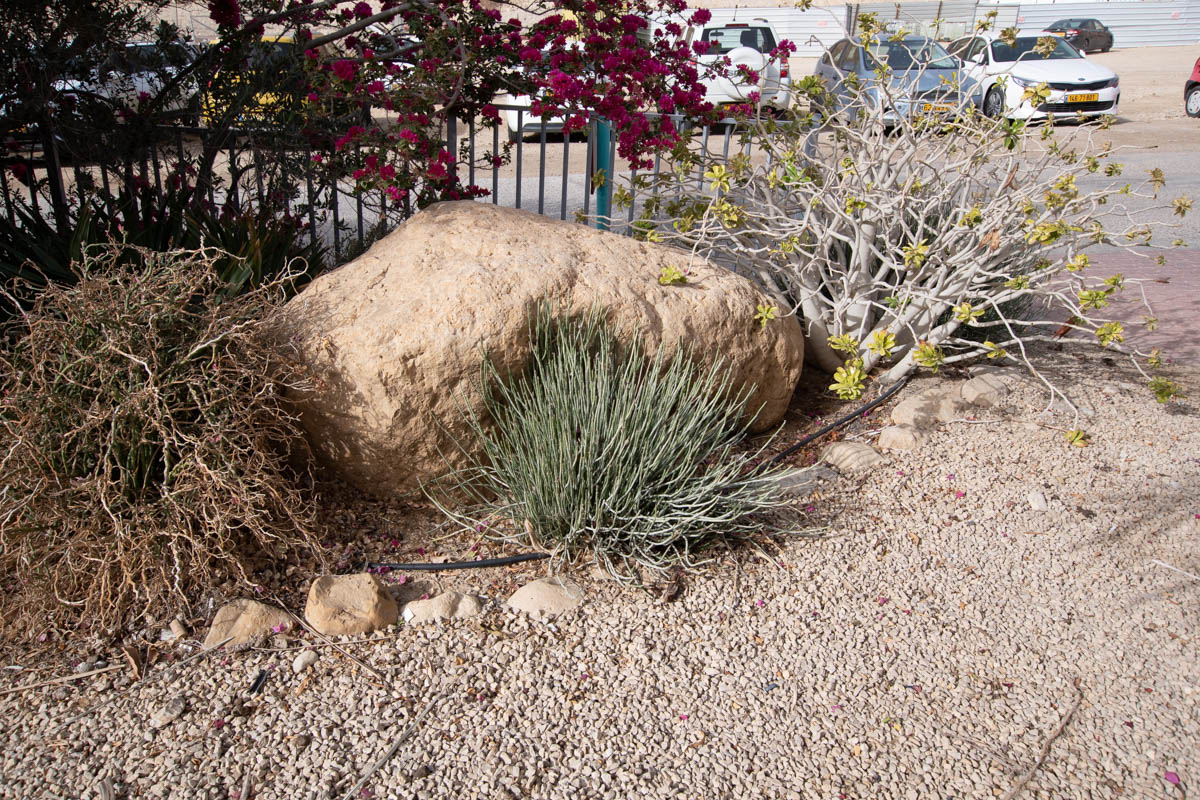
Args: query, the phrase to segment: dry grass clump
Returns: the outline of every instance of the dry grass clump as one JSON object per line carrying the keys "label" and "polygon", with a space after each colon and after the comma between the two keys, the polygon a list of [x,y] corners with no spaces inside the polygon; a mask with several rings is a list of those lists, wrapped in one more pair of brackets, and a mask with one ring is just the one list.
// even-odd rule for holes
{"label": "dry grass clump", "polygon": [[84,256],[78,286],[49,286],[32,307],[9,325],[0,344],[0,559],[4,599],[28,618],[101,632],[159,605],[183,606],[196,589],[232,577],[250,583],[254,559],[279,557],[296,548],[315,553],[313,504],[298,487],[288,456],[304,445],[295,418],[282,402],[281,392],[293,371],[283,356],[260,341],[260,323],[282,299],[286,278],[233,298],[212,268],[216,251],[139,252],[134,260],[115,246]]}

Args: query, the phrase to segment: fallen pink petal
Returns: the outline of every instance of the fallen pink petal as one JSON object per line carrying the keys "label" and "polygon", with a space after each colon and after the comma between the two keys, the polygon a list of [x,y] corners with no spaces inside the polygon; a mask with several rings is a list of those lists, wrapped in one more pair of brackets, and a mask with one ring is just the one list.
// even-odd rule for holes
{"label": "fallen pink petal", "polygon": [[1180,783],[1180,779],[1176,772],[1170,771],[1165,771],[1164,776],[1164,780],[1173,785],[1178,786]]}

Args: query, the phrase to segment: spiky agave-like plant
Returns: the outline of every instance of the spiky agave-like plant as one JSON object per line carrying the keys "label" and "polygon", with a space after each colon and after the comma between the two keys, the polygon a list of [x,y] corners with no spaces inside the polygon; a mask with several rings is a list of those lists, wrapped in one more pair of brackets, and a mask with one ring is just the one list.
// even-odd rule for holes
{"label": "spiky agave-like plant", "polygon": [[[703,368],[689,349],[680,345],[671,356],[661,345],[652,356],[637,339],[624,346],[598,309],[579,315],[557,315],[549,303],[542,303],[531,320],[532,361],[522,376],[501,376],[488,360],[484,365],[485,416],[463,411],[483,454],[470,456],[470,465],[452,474],[431,496],[449,518],[468,529],[483,529],[489,536],[549,550],[557,559],[574,561],[590,550],[600,567],[620,581],[636,580],[638,568],[660,573],[675,566],[697,568],[713,546],[762,528],[758,514],[780,505],[777,476],[752,466],[758,453],[737,447],[754,415],[747,413],[748,390],[732,391],[729,369],[719,362]],[[451,495],[469,498],[464,505],[449,501]]]}

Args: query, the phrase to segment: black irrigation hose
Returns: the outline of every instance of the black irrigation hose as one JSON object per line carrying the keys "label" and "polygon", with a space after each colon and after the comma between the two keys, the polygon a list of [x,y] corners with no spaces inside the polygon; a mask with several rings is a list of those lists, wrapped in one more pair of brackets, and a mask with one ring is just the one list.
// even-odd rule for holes
{"label": "black irrigation hose", "polygon": [[455,562],[433,563],[428,562],[414,563],[370,562],[365,566],[369,569],[387,568],[392,570],[409,571],[443,571],[504,566],[527,561],[540,560],[550,558],[550,553],[527,553],[518,555],[498,558]]}
{"label": "black irrigation hose", "polygon": [[844,425],[879,405],[895,394],[907,383],[909,378],[905,376],[880,396],[869,403],[855,410],[802,439],[763,464],[760,468],[764,470],[778,463],[813,441]]}

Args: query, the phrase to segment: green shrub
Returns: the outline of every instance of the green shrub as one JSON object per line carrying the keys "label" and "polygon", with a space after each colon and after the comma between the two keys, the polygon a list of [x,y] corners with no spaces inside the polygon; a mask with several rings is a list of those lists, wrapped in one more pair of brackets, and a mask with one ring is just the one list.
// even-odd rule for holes
{"label": "green shrub", "polygon": [[[754,472],[754,454],[737,449],[746,429],[746,393],[732,393],[728,368],[699,368],[684,347],[668,359],[661,349],[650,357],[637,341],[624,348],[598,312],[572,317],[556,317],[545,303],[531,322],[532,362],[523,376],[499,376],[489,361],[484,367],[486,418],[466,415],[485,455],[451,477],[432,497],[452,520],[492,536],[550,550],[558,559],[575,560],[589,549],[601,567],[618,579],[635,579],[638,567],[660,572],[675,565],[694,567],[712,546],[763,527],[755,515],[778,505],[776,483],[773,474]],[[467,508],[454,508],[450,498],[467,496]]]}
{"label": "green shrub", "polygon": [[162,253],[115,248],[84,253],[76,286],[51,285],[5,330],[0,356],[0,570],[12,583],[4,597],[32,618],[106,629],[159,604],[186,605],[196,589],[231,576],[250,583],[255,558],[277,558],[294,549],[314,552],[312,503],[297,487],[289,461],[304,450],[296,421],[281,401],[281,377],[291,371],[285,359],[259,341],[259,325],[284,294],[279,280],[231,298],[212,264],[224,256],[212,251]]}

